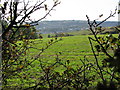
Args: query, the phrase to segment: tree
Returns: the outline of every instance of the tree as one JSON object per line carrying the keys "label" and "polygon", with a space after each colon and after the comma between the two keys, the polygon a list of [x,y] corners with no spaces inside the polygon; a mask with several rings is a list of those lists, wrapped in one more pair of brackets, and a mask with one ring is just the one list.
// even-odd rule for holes
{"label": "tree", "polygon": [[[2,71],[3,85],[3,89],[18,89],[30,90],[28,89],[38,90],[42,88],[58,89],[68,88],[68,89],[72,88],[79,89],[85,89],[83,90],[89,89],[90,85],[94,82],[91,81],[96,81],[95,77],[101,81],[98,85],[97,84],[98,90],[104,87],[104,89],[116,89],[115,84],[119,87],[120,80],[119,75],[120,65],[119,67],[120,61],[119,63],[120,42],[119,35],[117,38],[111,35],[110,35],[106,37],[102,37],[98,36],[98,34],[101,29],[102,28],[98,26],[101,24],[111,17],[116,13],[111,13],[110,16],[101,22],[97,23],[95,19],[92,23],[90,20],[88,16],[86,16],[88,20],[88,24],[92,33],[93,33],[94,38],[90,37],[88,38],[95,58],[95,63],[93,62],[94,63],[89,62],[85,55],[84,60],[80,59],[82,65],[77,66],[76,68],[72,68],[70,63],[70,59],[63,62],[61,61],[63,60],[58,57],[63,53],[60,52],[56,55],[55,62],[49,65],[43,63],[46,63],[40,60],[41,54],[42,53],[50,46],[58,41],[58,37],[54,42],[54,38],[50,39],[48,43],[47,42],[45,47],[37,48],[40,52],[36,55],[28,54],[30,49],[32,48],[36,49],[34,42],[29,34],[36,32],[33,26],[36,25],[39,21],[43,19],[52,11],[55,6],[59,4],[58,0],[54,1],[54,3],[50,10],[48,10],[48,6],[44,3],[48,0],[45,0],[38,2],[33,6],[29,6],[29,0],[26,4],[26,2],[19,3],[21,2],[12,2],[12,0],[9,2],[4,2],[3,6],[1,7],[2,9],[1,22],[3,32],[2,35],[3,40],[2,45]],[[38,10],[40,10],[43,8],[48,11],[44,16],[36,21],[33,21],[30,17],[31,14]],[[102,67],[100,64],[98,60],[98,55],[96,55],[101,52],[102,52],[108,57],[103,60]],[[62,73],[54,71],[57,67],[62,67],[65,69]],[[111,56],[108,52],[108,49],[114,52]],[[24,4],[22,9],[18,9],[20,4]],[[97,44],[94,48],[92,41],[95,41]],[[32,63],[39,63],[37,67]],[[116,30],[120,31],[119,28],[116,27]],[[105,77],[109,75],[109,79]],[[96,54],[95,50],[95,48],[98,53]],[[93,72],[94,70],[95,74],[94,76]]]}
{"label": "tree", "polygon": [[[51,8],[48,8],[46,2],[48,1],[46,0],[42,0],[38,1],[33,5],[29,5],[32,3],[28,0],[29,1],[23,0],[24,1],[18,0],[14,0],[16,1],[10,0],[9,1],[5,1],[1,6],[1,16],[2,34],[2,78],[3,84],[2,82],[3,87],[9,86],[10,85],[8,80],[11,78],[12,78],[19,74],[18,73],[22,72],[23,69],[27,67],[32,63],[30,62],[34,62],[33,58],[32,61],[27,61],[27,58],[22,58],[26,56],[26,54],[30,47],[29,46],[31,43],[32,42],[28,40],[32,38],[30,35],[27,35],[28,34],[27,32],[29,32],[29,34],[33,34],[33,33],[37,31],[35,30],[34,26],[38,24],[38,22],[42,20],[48,16],[53,9],[60,3],[58,0],[53,0],[53,4]],[[46,14],[42,17],[38,18],[37,20],[33,20],[31,17],[31,15],[35,13],[36,11],[40,11],[42,9],[46,10]],[[23,34],[23,31],[25,31],[26,33]],[[21,39],[21,43],[20,41]],[[26,30],[23,30],[24,29]],[[28,39],[25,39],[26,38]]]}
{"label": "tree", "polygon": [[[38,37],[37,31],[35,27],[34,26],[24,27],[24,24],[23,27],[19,29],[20,30],[16,32],[15,36],[20,34],[22,37],[17,38],[21,40],[24,39],[37,39]],[[23,36],[24,36],[24,37],[23,38]]]}
{"label": "tree", "polygon": [[[97,87],[98,90],[104,89],[109,90],[109,89],[116,90],[120,87],[119,84],[120,80],[119,76],[120,72],[120,65],[119,67],[120,61],[120,40],[119,36],[120,31],[118,27],[114,27],[116,30],[118,34],[118,36],[115,37],[115,36],[110,33],[111,34],[102,36],[98,35],[101,30],[100,28],[99,30],[100,25],[110,18],[114,16],[116,14],[117,10],[116,8],[114,13],[111,12],[109,16],[105,19],[102,21],[98,23],[97,22],[95,19],[93,22],[89,20],[91,19],[86,15],[88,22],[89,27],[94,37],[95,38],[91,37],[88,37],[95,60],[98,71],[97,70],[99,77],[100,75],[101,81],[102,82],[98,82]],[[97,54],[102,52],[105,56],[101,62],[100,61],[98,57],[101,57],[101,55],[99,54]],[[94,41],[96,44],[95,46],[93,43]],[[96,55],[96,52],[99,52],[97,53]],[[101,64],[102,62],[102,66]]]}

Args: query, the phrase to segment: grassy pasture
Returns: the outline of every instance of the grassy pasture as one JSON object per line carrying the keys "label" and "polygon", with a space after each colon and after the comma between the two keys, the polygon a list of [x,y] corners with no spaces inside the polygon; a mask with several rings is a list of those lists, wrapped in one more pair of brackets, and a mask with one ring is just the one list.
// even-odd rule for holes
{"label": "grassy pasture", "polygon": [[[69,60],[73,66],[80,65],[81,62],[80,59],[84,59],[84,57],[85,55],[87,59],[91,62],[95,59],[94,58],[89,42],[88,37],[90,35],[76,35],[78,36],[63,37],[61,41],[59,41],[51,46],[41,54],[41,57],[40,55],[41,60],[52,64],[55,60],[56,56],[59,55],[59,58],[63,60],[63,62],[67,62],[65,61]],[[34,43],[35,43],[34,46],[39,49],[42,49],[42,47],[45,47],[48,42],[49,41],[51,41],[49,40],[53,38],[43,38],[42,42],[38,39],[36,39]],[[34,56],[35,55],[39,53],[39,50],[35,49],[30,49],[29,53],[28,51],[29,54]],[[104,57],[103,53],[100,53],[102,57]],[[93,37],[92,34],[91,37]],[[102,59],[101,57],[100,59]]]}
{"label": "grassy pasture", "polygon": [[[84,60],[84,57],[86,57],[89,62],[94,63],[95,61],[95,59],[90,46],[88,38],[89,36],[92,37],[94,36],[90,35],[75,35],[77,36],[62,37],[62,40],[52,45],[41,54],[40,59],[43,62],[49,66],[49,65],[54,63],[56,59],[57,56],[57,54],[60,60],[61,58],[62,62],[66,62],[68,59],[70,62],[70,64],[74,69],[76,66],[83,65],[80,59]],[[42,41],[38,39],[34,40],[34,45],[36,48],[41,49],[46,46],[51,39],[55,39],[53,38],[43,38],[43,40]],[[38,54],[40,51],[36,49],[30,49],[29,52],[28,52],[30,56],[33,55],[33,56]],[[99,62],[101,65],[101,61],[105,58],[106,58],[104,54],[103,53],[99,53],[98,60],[99,58]],[[35,61],[34,63],[35,65],[39,64],[39,61]],[[60,69],[56,69],[60,72],[64,71],[61,69],[63,68],[58,68]],[[93,41],[93,45],[95,46],[96,45]],[[101,36],[107,36],[105,35],[98,35]],[[117,36],[116,34],[115,36]]]}
{"label": "grassy pasture", "polygon": [[[76,60],[76,59],[84,57],[84,55],[86,55],[90,57],[91,55],[92,57],[92,54],[88,39],[87,40],[87,36],[82,36],[83,35],[79,36],[75,36],[67,37],[63,37],[62,40],[56,43],[51,46],[46,50],[45,51],[41,56],[41,57],[45,58],[49,57],[48,60],[50,57],[53,58],[57,55],[56,54],[60,53],[62,54],[58,56],[61,57],[68,60],[68,59],[71,60]],[[46,38],[44,38],[42,43],[38,43],[38,39],[36,40],[35,40],[34,44],[35,42],[35,47],[41,49],[43,47],[45,47],[48,42],[51,38],[50,39]],[[36,55],[39,51],[40,50],[35,49],[31,49],[30,52]]]}
{"label": "grassy pasture", "polygon": [[[59,59],[61,59],[62,62],[65,63],[69,60],[70,62],[70,66],[75,69],[75,68],[83,65],[83,64],[80,59],[84,60],[85,55],[88,61],[85,62],[89,62],[94,63],[95,61],[91,48],[89,42],[88,37],[94,37],[91,35],[75,35],[77,36],[62,37],[62,40],[58,41],[58,42],[53,44],[40,55],[39,59],[35,60],[31,65],[32,66],[28,66],[27,69],[23,70],[23,72],[17,74],[23,78],[26,78],[23,80],[24,79],[20,79],[17,77],[13,77],[15,78],[7,81],[10,81],[10,84],[12,84],[16,86],[16,84],[27,87],[31,86],[33,86],[34,81],[35,82],[38,82],[38,78],[41,76],[44,76],[44,74],[41,70],[40,63],[41,60],[44,66],[48,66],[55,63],[57,55]],[[33,47],[35,48],[30,48],[27,53],[27,56],[25,58],[27,57],[27,60],[31,61],[30,59],[31,56],[35,56],[41,52],[41,49],[46,47],[48,43],[51,39],[56,40],[53,38],[43,38],[42,40],[38,39],[32,40],[30,41],[34,41],[33,43]],[[57,65],[59,66],[54,69],[55,71],[60,73],[63,74],[63,73],[65,70],[66,69],[62,66]],[[102,61],[105,57],[106,56],[102,53],[100,53],[100,56],[98,58],[100,63],[101,63],[101,59]],[[89,76],[93,76],[93,74],[96,75],[96,73],[91,71],[91,75],[90,73]],[[99,75],[96,79],[96,80],[99,79]],[[93,84],[96,83],[95,81]],[[103,34],[102,36],[104,36]],[[94,44],[95,46],[95,43]],[[17,82],[14,82],[15,81]],[[28,85],[29,83],[29,86]]]}

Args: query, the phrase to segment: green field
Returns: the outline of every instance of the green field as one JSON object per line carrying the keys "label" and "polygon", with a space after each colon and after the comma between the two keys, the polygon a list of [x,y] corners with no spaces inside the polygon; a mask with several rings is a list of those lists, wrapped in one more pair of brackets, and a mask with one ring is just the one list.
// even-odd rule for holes
{"label": "green field", "polygon": [[[88,55],[86,56],[90,58],[92,57],[93,57],[93,56],[89,43],[88,39],[87,37],[89,36],[85,36],[81,35],[82,36],[74,36],[66,37],[62,37],[62,40],[57,42],[58,43],[55,43],[52,45],[46,50],[45,51],[41,56],[41,58],[45,58],[49,57],[48,59],[50,60],[56,56],[56,54],[60,53],[62,54],[59,54],[59,57],[65,59],[65,60],[69,60],[74,61],[79,60],[79,59],[84,57],[84,55]],[[39,49],[41,49],[41,48],[46,46],[46,44],[53,38],[44,38],[42,43],[37,43],[39,42],[38,38],[37,40],[35,40],[34,44],[35,42],[35,47]],[[39,51],[40,50],[32,49],[31,48],[30,52],[35,54],[36,55]]]}
{"label": "green field", "polygon": [[[81,59],[83,60],[85,56],[87,58],[89,62],[91,62],[95,61],[91,48],[89,43],[88,36],[93,37],[92,35],[78,35],[76,36],[62,37],[62,40],[61,40],[57,42],[52,45],[42,53],[40,57],[41,61],[45,62],[46,63],[51,64],[55,62],[57,56],[58,54],[59,60],[60,58],[63,62],[67,62],[65,61],[69,60],[71,65],[74,67],[75,67],[81,64],[80,58]],[[40,51],[41,53],[40,49],[44,48],[43,47],[45,48],[49,41],[52,39],[54,40],[54,38],[43,38],[43,40],[42,41],[38,39],[37,38],[34,42],[34,46],[38,49],[30,49],[28,53],[29,53],[30,57],[33,56],[37,55]],[[100,58],[99,57],[97,58],[102,59],[105,58],[103,53],[100,53],[101,58],[100,56]],[[37,60],[36,61],[37,63]],[[59,70],[60,72],[60,69]]]}
{"label": "green field", "polygon": [[[87,63],[91,63],[95,64],[95,59],[90,46],[89,42],[88,37],[94,37],[91,35],[75,35],[77,36],[61,37],[63,38],[59,37],[55,40],[55,38],[47,38],[31,40],[32,41],[33,41],[30,47],[34,47],[35,48],[30,48],[27,52],[26,56],[21,59],[25,60],[25,59],[29,62],[33,61],[30,66],[29,66],[25,69],[22,70],[24,71],[16,74],[19,76],[15,76],[14,79],[10,79],[8,80],[10,85],[14,86],[18,85],[24,87],[34,86],[34,83],[39,81],[38,79],[43,76],[44,76],[44,72],[42,71],[40,66],[42,61],[43,68],[50,67],[54,69],[51,69],[55,72],[59,72],[62,75],[64,75],[64,72],[68,67],[64,67],[64,65],[61,65],[64,64],[69,67],[71,68],[75,69],[75,70],[82,66],[83,66],[83,61],[82,63],[83,59],[87,65]],[[92,77],[97,74],[95,70],[94,72],[93,68],[90,72],[88,69],[89,75],[86,77]],[[101,64],[101,62],[105,57],[106,56],[102,53],[100,53],[99,57],[98,55],[99,64]],[[51,65],[55,64],[56,60],[60,59],[59,60],[62,64],[59,64],[61,63],[57,63],[54,67],[51,67]],[[95,78],[93,79],[101,80],[99,76],[99,75]],[[41,53],[41,50],[47,47],[48,46],[50,46],[46,49]],[[53,40],[52,43],[53,43],[51,46],[49,42],[52,40]],[[96,85],[96,80],[95,82],[93,81],[95,83],[92,83],[93,86]],[[95,46],[97,44],[93,42],[93,46]],[[34,60],[35,58],[33,57],[39,57],[35,60]],[[20,43],[22,42],[18,42],[18,44]],[[110,76],[106,76],[104,77],[108,77]],[[58,40],[58,42],[57,43],[56,41]],[[96,66],[93,67],[97,68]],[[62,40],[59,40],[60,38]],[[20,76],[20,78],[17,77]],[[104,36],[103,34],[102,36]],[[55,41],[56,43],[54,43]],[[69,60],[69,64],[68,62]],[[97,52],[96,53],[97,55]],[[34,58],[31,58],[32,57]]]}

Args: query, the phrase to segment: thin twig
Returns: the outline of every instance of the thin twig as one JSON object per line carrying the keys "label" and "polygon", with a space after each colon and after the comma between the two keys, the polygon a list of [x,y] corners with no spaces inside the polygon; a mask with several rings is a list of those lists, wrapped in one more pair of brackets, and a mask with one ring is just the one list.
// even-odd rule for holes
{"label": "thin twig", "polygon": [[91,47],[93,53],[96,61],[97,67],[99,68],[101,79],[103,80],[103,84],[105,82],[102,71],[99,65],[97,55],[96,55],[92,44],[91,37],[88,37]]}

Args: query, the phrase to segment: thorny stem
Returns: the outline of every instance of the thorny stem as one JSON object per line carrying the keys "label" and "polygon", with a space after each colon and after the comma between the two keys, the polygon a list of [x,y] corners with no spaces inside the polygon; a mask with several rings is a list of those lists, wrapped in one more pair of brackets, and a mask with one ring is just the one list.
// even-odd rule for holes
{"label": "thorny stem", "polygon": [[[89,25],[90,29],[93,34],[95,38],[95,41],[97,41],[99,45],[100,45],[103,51],[109,58],[114,58],[108,54],[108,53],[98,39],[97,35],[95,34],[95,32],[92,27],[94,26],[90,23],[90,20],[89,17],[86,15],[87,19],[88,19],[88,25]],[[102,21],[101,24],[103,23],[103,21],[105,22],[106,21],[106,19]],[[95,26],[94,28],[96,28]],[[110,18],[110,15],[109,18]],[[109,19],[107,18],[107,19]]]}
{"label": "thorny stem", "polygon": [[[94,29],[93,31],[93,27],[96,28],[97,27],[106,21],[110,18],[114,16],[116,14],[117,8],[116,8],[114,13],[111,12],[109,16],[105,19],[99,23],[97,25],[97,22],[95,26],[94,27],[93,22],[91,25],[89,17],[86,15],[88,22],[89,27],[95,38],[98,43],[101,47],[103,51],[109,58],[114,58],[112,56],[108,54],[108,53],[98,39],[97,34],[96,36]],[[94,21],[96,22],[95,19]]]}
{"label": "thorny stem", "polygon": [[[99,23],[97,24],[96,22],[95,24],[94,26],[94,22],[92,23],[90,23],[90,20],[88,16],[86,15],[88,22],[89,27],[94,36],[95,40],[101,47],[103,51],[106,55],[107,56],[110,58],[114,58],[112,56],[108,54],[108,53],[98,39],[98,38],[94,30],[93,31],[93,27],[96,31],[96,27],[97,27],[106,21],[110,18],[114,16],[116,13],[117,9],[116,8],[114,13],[110,12],[112,13],[105,19]],[[101,75],[100,75],[103,81],[103,84],[105,82],[102,71],[99,65],[98,60],[93,47],[91,39],[93,38],[89,37],[88,36],[91,47],[93,53],[96,61],[97,67],[99,68],[100,72]],[[95,20],[94,21],[97,22]]]}
{"label": "thorny stem", "polygon": [[93,53],[96,61],[97,67],[99,68],[100,72],[101,79],[103,80],[103,84],[105,82],[102,71],[99,65],[98,60],[96,55],[92,44],[91,37],[88,37],[91,47]]}

